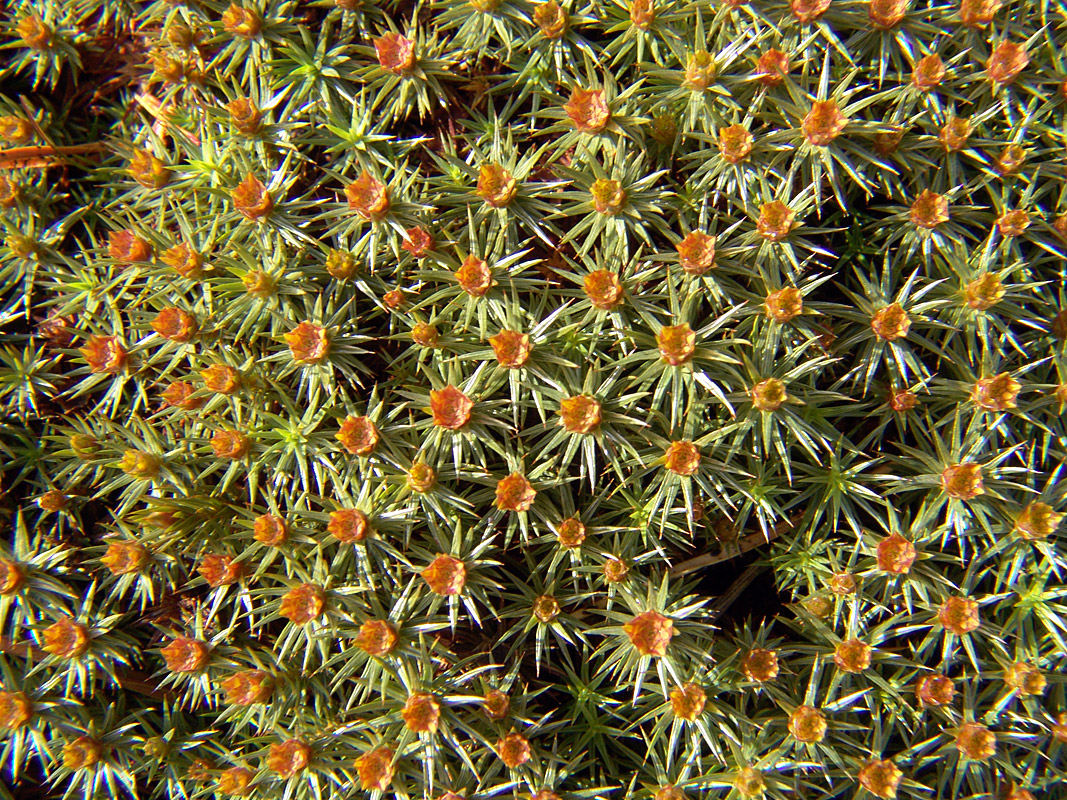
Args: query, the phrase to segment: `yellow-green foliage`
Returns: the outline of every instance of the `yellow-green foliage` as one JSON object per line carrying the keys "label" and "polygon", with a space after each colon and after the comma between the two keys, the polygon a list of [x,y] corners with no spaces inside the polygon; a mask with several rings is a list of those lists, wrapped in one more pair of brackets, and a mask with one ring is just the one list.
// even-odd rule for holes
{"label": "yellow-green foliage", "polygon": [[0,27],[0,225],[3,512],[10,535],[0,555],[0,797],[345,798],[754,798],[1065,798],[1067,773],[1067,620],[1061,472],[1067,455],[1067,208],[1063,154],[1067,124],[1067,11],[1048,0],[790,0],[409,1],[21,0],[7,3]]}

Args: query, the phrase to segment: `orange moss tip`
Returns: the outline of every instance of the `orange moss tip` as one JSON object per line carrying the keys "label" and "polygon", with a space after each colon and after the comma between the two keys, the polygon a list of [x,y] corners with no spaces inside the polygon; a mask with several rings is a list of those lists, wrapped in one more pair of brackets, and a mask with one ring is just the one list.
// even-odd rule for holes
{"label": "orange moss tip", "polygon": [[737,773],[733,781],[733,786],[740,796],[747,798],[755,798],[763,796],[766,784],[763,774],[758,770],[749,766],[743,766]]}
{"label": "orange moss tip", "polygon": [[636,650],[643,656],[661,657],[666,655],[667,648],[675,632],[671,619],[653,610],[650,610],[637,615],[629,622],[623,625],[623,630]]}
{"label": "orange moss tip", "polygon": [[14,731],[25,726],[32,718],[34,714],[34,705],[24,692],[18,692],[0,691],[0,730]]}
{"label": "orange moss tip", "polygon": [[229,113],[231,123],[238,132],[250,136],[259,132],[262,126],[262,113],[252,100],[245,98],[237,98],[224,106]]}
{"label": "orange moss tip", "polygon": [[967,27],[982,27],[989,24],[1003,4],[1002,0],[960,0],[959,7],[959,13],[962,24]]}
{"label": "orange moss tip", "polygon": [[161,394],[165,407],[172,407],[184,410],[194,410],[200,408],[204,403],[204,399],[193,396],[196,390],[190,383],[179,381],[170,384]]}
{"label": "orange moss tip", "polygon": [[414,227],[406,230],[405,242],[400,247],[408,252],[415,258],[423,258],[434,250],[436,243],[432,234],[424,228],[418,227]]}
{"label": "orange moss tip", "polygon": [[941,485],[943,492],[951,498],[959,500],[971,500],[985,493],[981,466],[974,463],[958,463],[945,468],[941,475]]}
{"label": "orange moss tip", "polygon": [[681,687],[673,689],[669,694],[669,699],[673,713],[676,717],[692,723],[698,718],[705,708],[707,696],[705,691],[698,685],[694,683],[687,683]]}
{"label": "orange moss tip", "polygon": [[628,194],[619,181],[606,178],[599,178],[590,186],[590,193],[595,211],[606,216],[616,216],[623,211],[627,203]]}
{"label": "orange moss tip", "polygon": [[430,391],[430,408],[434,425],[452,431],[460,430],[470,422],[471,414],[474,404],[461,390],[450,384],[443,389]]}
{"label": "orange moss tip", "polygon": [[302,364],[317,364],[324,360],[329,353],[330,339],[328,332],[325,328],[308,321],[300,322],[291,332],[282,335],[290,349],[291,356],[294,362]]}
{"label": "orange moss tip", "polygon": [[151,260],[153,253],[152,244],[139,236],[131,228],[117,231],[111,231],[108,236],[108,256],[120,264],[127,265],[136,262],[145,262]]}
{"label": "orange moss tip", "polygon": [[218,791],[223,794],[233,796],[243,796],[249,793],[255,773],[250,769],[238,766],[226,769],[219,774],[216,784]]}
{"label": "orange moss tip", "polygon": [[91,335],[85,345],[79,349],[89,367],[91,372],[105,374],[119,372],[127,363],[127,353],[117,336],[109,336]]}
{"label": "orange moss tip", "polygon": [[445,554],[438,554],[430,565],[423,570],[420,574],[432,591],[440,596],[456,596],[462,592],[466,582],[467,570],[465,563],[461,560]]}
{"label": "orange moss tip", "polygon": [[789,399],[784,382],[776,378],[768,378],[756,383],[751,389],[749,393],[754,409],[762,412],[771,413],[778,410]]}
{"label": "orange moss tip", "polygon": [[1064,514],[1058,513],[1048,504],[1041,501],[1034,501],[1027,505],[1016,517],[1013,532],[1022,539],[1029,541],[1041,541],[1051,536],[1064,518]]}
{"label": "orange moss tip", "polygon": [[696,473],[699,468],[701,460],[700,450],[692,441],[678,441],[670,443],[664,455],[664,467],[678,476],[690,476]]}
{"label": "orange moss tip", "polygon": [[854,574],[848,571],[844,571],[833,574],[828,582],[829,587],[832,593],[839,596],[848,596],[856,593],[858,586],[856,578]]}
{"label": "orange moss tip", "polygon": [[231,3],[223,13],[222,20],[223,27],[227,32],[240,37],[250,39],[256,37],[262,29],[263,20],[256,11]]}
{"label": "orange moss tip", "polygon": [[345,188],[345,193],[349,208],[366,219],[373,221],[381,220],[389,211],[391,206],[389,189],[384,183],[376,179],[368,172],[364,170],[357,179]]}
{"label": "orange moss tip", "polygon": [[601,269],[590,273],[583,279],[583,290],[593,306],[601,310],[614,310],[623,300],[623,286],[618,276],[614,273],[606,269]]}
{"label": "orange moss tip", "polygon": [[336,435],[336,439],[353,455],[367,456],[374,452],[380,440],[380,434],[374,422],[368,416],[349,416],[341,424],[340,429]]}
{"label": "orange moss tip", "polygon": [[164,251],[160,257],[161,262],[172,268],[181,276],[188,279],[196,279],[203,273],[203,256],[188,243],[182,242]]}
{"label": "orange moss tip", "polygon": [[920,704],[937,707],[951,703],[955,694],[955,685],[951,678],[944,675],[936,673],[922,676],[917,682],[915,688],[916,696]]}
{"label": "orange moss tip", "polygon": [[326,595],[324,589],[316,584],[308,583],[303,583],[289,590],[282,598],[278,614],[297,625],[305,625],[323,614],[326,603]]}
{"label": "orange moss tip", "polygon": [[508,768],[515,769],[531,760],[532,752],[528,739],[520,733],[511,733],[498,740],[495,750],[501,760]]}
{"label": "orange moss tip", "polygon": [[1043,695],[1047,687],[1047,680],[1043,672],[1037,667],[1027,662],[1019,661],[1013,663],[1005,670],[1004,679],[1005,684],[1020,696],[1038,696]]}
{"label": "orange moss tip", "polygon": [[498,509],[506,511],[522,512],[529,511],[535,500],[537,493],[526,477],[520,473],[516,472],[510,474],[497,482],[495,504]]}
{"label": "orange moss tip", "polygon": [[1023,386],[1008,373],[1001,373],[994,376],[983,378],[976,382],[971,394],[971,398],[975,405],[985,410],[996,412],[1001,412],[1011,409],[1016,408],[1018,395]]}
{"label": "orange moss tip", "polygon": [[234,584],[243,577],[245,572],[243,563],[228,555],[220,554],[206,554],[201,559],[196,571],[202,576],[211,588]]}
{"label": "orange moss tip", "polygon": [[406,726],[411,732],[434,734],[437,729],[440,717],[440,704],[432,694],[417,692],[409,696],[401,713]]}
{"label": "orange moss tip", "polygon": [[803,296],[800,290],[793,287],[786,287],[769,293],[765,299],[764,308],[766,317],[779,324],[786,324],[803,313]]}
{"label": "orange moss tip", "polygon": [[909,571],[917,556],[916,548],[910,541],[898,533],[894,533],[878,542],[876,558],[878,569],[884,572],[894,575],[903,575]]}
{"label": "orange moss tip", "polygon": [[0,120],[0,139],[7,144],[19,146],[27,144],[33,137],[34,130],[29,121],[20,117],[9,115],[1,115]]}
{"label": "orange moss tip", "polygon": [[184,636],[178,636],[160,650],[165,661],[167,669],[173,673],[192,673],[201,671],[207,664],[210,658],[210,648],[207,643]]}
{"label": "orange moss tip", "polygon": [[916,61],[912,68],[911,82],[914,87],[923,92],[927,92],[938,87],[945,78],[946,70],[943,60],[936,53],[927,55]]}
{"label": "orange moss tip", "polygon": [[550,0],[535,6],[533,14],[534,20],[545,38],[551,40],[557,40],[561,38],[567,33],[569,26],[569,16],[566,9],[562,7],[554,0]]}
{"label": "orange moss tip", "polygon": [[903,772],[891,761],[887,759],[876,759],[868,762],[860,769],[857,775],[857,779],[861,786],[874,795],[885,800],[893,800],[897,795],[897,790],[903,777]]}
{"label": "orange moss tip", "polygon": [[307,744],[295,738],[284,742],[272,744],[269,749],[266,765],[268,770],[285,779],[294,777],[308,768],[313,755],[313,749]]}
{"label": "orange moss tip", "polygon": [[365,513],[358,509],[341,509],[331,512],[327,530],[331,535],[343,544],[350,544],[364,541],[371,533],[370,521]]}
{"label": "orange moss tip", "polygon": [[436,484],[437,476],[436,470],[432,467],[422,462],[416,462],[409,470],[406,477],[406,484],[413,492],[420,493],[425,493],[431,491]]}
{"label": "orange moss tip", "polygon": [[856,638],[853,638],[842,642],[836,646],[833,658],[835,664],[841,672],[854,673],[863,672],[871,665],[873,648],[869,645]]}
{"label": "orange moss tip", "polygon": [[493,286],[497,285],[492,270],[485,261],[473,255],[468,255],[454,274],[461,288],[471,297],[480,298],[485,296]]}
{"label": "orange moss tip", "polygon": [[280,547],[288,541],[289,535],[288,524],[283,518],[272,514],[264,514],[257,517],[253,523],[253,538],[258,542],[271,547]]}
{"label": "orange moss tip", "polygon": [[559,602],[554,596],[548,595],[540,595],[535,598],[532,608],[533,616],[542,623],[549,623],[561,614],[561,608]]}
{"label": "orange moss tip", "polygon": [[1013,83],[1030,62],[1029,56],[1025,45],[1004,40],[995,47],[986,63],[986,71],[989,78],[993,83],[1002,86]]}
{"label": "orange moss tip", "polygon": [[924,189],[915,200],[909,210],[909,220],[918,227],[931,230],[938,225],[949,221],[948,200],[945,196],[935,193],[929,189]]}
{"label": "orange moss tip", "polygon": [[484,712],[490,719],[497,720],[505,719],[508,715],[510,708],[510,699],[506,693],[497,689],[491,689],[482,699],[482,707]]}
{"label": "orange moss tip", "polygon": [[274,678],[270,673],[263,670],[245,670],[229,676],[221,684],[222,689],[226,694],[226,702],[230,705],[247,706],[267,702],[274,691]]}
{"label": "orange moss tip", "polygon": [[790,0],[790,7],[793,15],[796,20],[803,23],[809,23],[817,20],[831,7],[831,0]]}
{"label": "orange moss tip", "polygon": [[802,122],[801,129],[805,139],[811,146],[826,146],[839,136],[850,121],[841,111],[835,99],[815,101]]}
{"label": "orange moss tip", "polygon": [[239,371],[226,364],[214,364],[199,373],[204,382],[206,389],[221,394],[230,395],[237,391],[241,384],[241,376]]}
{"label": "orange moss tip", "polygon": [[716,237],[693,229],[676,246],[680,265],[686,274],[698,276],[715,267],[716,247]]}
{"label": "orange moss tip", "polygon": [[943,150],[947,153],[958,152],[964,149],[973,131],[973,126],[968,118],[951,117],[939,131],[938,139]]}
{"label": "orange moss tip", "polygon": [[568,102],[563,106],[563,110],[576,130],[583,133],[594,134],[602,132],[609,124],[611,120],[611,112],[602,90],[587,90],[579,87],[575,87]]}
{"label": "orange moss tip", "polygon": [[373,41],[380,68],[396,75],[407,76],[413,72],[417,64],[417,60],[413,41],[396,32],[388,32]]}
{"label": "orange moss tip", "polygon": [[9,596],[14,594],[26,584],[27,575],[24,566],[17,562],[5,559],[0,559],[0,596]]}
{"label": "orange moss tip", "polygon": [[987,726],[976,722],[967,722],[959,727],[956,737],[956,746],[961,755],[967,759],[977,761],[986,761],[996,753],[996,736]]}
{"label": "orange moss tip", "polygon": [[124,450],[123,458],[117,464],[118,468],[134,479],[147,481],[158,477],[162,464],[159,458],[152,454],[132,449]]}
{"label": "orange moss tip", "polygon": [[412,327],[411,334],[412,340],[419,346],[432,349],[438,347],[439,343],[439,331],[435,325],[418,322]]}
{"label": "orange moss tip", "polygon": [[827,717],[818,709],[810,706],[800,705],[791,714],[788,721],[788,729],[791,735],[799,742],[810,744],[821,742],[825,737],[828,727]]}
{"label": "orange moss tip", "polygon": [[559,413],[560,423],[568,432],[578,434],[589,434],[598,428],[602,421],[601,404],[596,398],[586,394],[583,394],[561,399]]}
{"label": "orange moss tip", "polygon": [[362,789],[368,791],[385,791],[390,784],[395,772],[393,760],[395,754],[393,750],[386,746],[380,746],[358,757],[355,761],[355,766],[360,779]]}
{"label": "orange moss tip", "polygon": [[62,761],[64,768],[71,770],[78,770],[93,766],[99,763],[103,757],[104,751],[102,743],[90,736],[81,736],[64,745],[62,752]]}
{"label": "orange moss tip", "polygon": [[895,341],[906,337],[910,328],[911,321],[907,313],[899,303],[894,303],[876,311],[872,314],[870,326],[876,337],[887,342]]}
{"label": "orange moss tip", "polygon": [[787,54],[779,50],[772,48],[760,55],[757,61],[754,75],[757,81],[762,85],[769,88],[782,84],[791,69],[790,60]]}
{"label": "orange moss tip", "polygon": [[629,17],[633,26],[641,30],[648,30],[654,22],[656,17],[655,0],[631,0],[629,7]]}
{"label": "orange moss tip", "polygon": [[797,227],[796,214],[788,205],[781,201],[776,200],[760,206],[756,225],[756,229],[759,236],[769,242],[779,242],[785,239],[793,229]]}
{"label": "orange moss tip", "polygon": [[942,604],[938,613],[938,621],[945,630],[958,636],[962,636],[977,630],[981,623],[978,603],[974,599],[953,596],[946,599]]}
{"label": "orange moss tip", "polygon": [[605,579],[608,583],[620,583],[627,580],[629,572],[629,566],[624,560],[612,557],[606,560],[603,565],[603,572]]}
{"label": "orange moss tip", "polygon": [[696,334],[691,329],[688,322],[672,326],[664,326],[656,333],[656,340],[660,353],[661,358],[670,366],[680,366],[689,362],[695,353]]}
{"label": "orange moss tip", "polygon": [[567,548],[578,548],[585,541],[587,534],[586,528],[584,524],[576,518],[572,517],[560,522],[557,528],[557,536],[561,546]]}
{"label": "orange moss tip", "polygon": [[533,348],[530,336],[521,332],[509,330],[503,330],[490,338],[489,342],[493,349],[495,357],[501,367],[509,369],[517,369],[523,367],[529,359]]}
{"label": "orange moss tip", "polygon": [[134,542],[111,542],[108,546],[106,553],[101,559],[101,563],[114,575],[118,576],[137,573],[142,571],[148,562],[149,558],[149,551],[144,546]]}
{"label": "orange moss tip", "polygon": [[694,92],[700,92],[709,88],[715,80],[717,75],[717,66],[714,56],[704,49],[699,49],[688,56],[682,84],[684,88]]}
{"label": "orange moss tip", "polygon": [[505,168],[498,164],[485,164],[480,167],[475,194],[480,197],[489,205],[495,208],[504,208],[510,205],[514,199],[517,192],[517,181]]}
{"label": "orange moss tip", "polygon": [[904,20],[907,10],[908,0],[871,0],[868,9],[868,18],[872,27],[878,30],[889,30],[895,27]]}
{"label": "orange moss tip", "polygon": [[162,160],[144,150],[136,150],[132,156],[129,167],[130,175],[140,184],[146,188],[159,190],[165,187],[171,180],[171,171]]}
{"label": "orange moss tip", "polygon": [[245,457],[251,449],[251,442],[248,437],[236,430],[223,429],[215,432],[212,436],[210,444],[217,459],[223,458],[235,460]]}
{"label": "orange moss tip", "polygon": [[188,343],[198,331],[197,319],[191,314],[181,309],[174,307],[167,307],[158,312],[150,324],[153,330],[164,338],[177,343]]}
{"label": "orange moss tip", "polygon": [[964,291],[965,302],[968,307],[977,311],[985,311],[997,304],[1006,295],[1006,290],[1000,277],[992,273],[985,273],[967,284]]}
{"label": "orange moss tip", "polygon": [[384,657],[394,650],[398,641],[398,634],[391,624],[384,620],[371,619],[363,623],[354,641],[355,645],[371,656],[378,657]]}
{"label": "orange moss tip", "polygon": [[777,678],[780,669],[778,656],[775,651],[763,648],[752,648],[742,658],[740,668],[743,675],[749,680],[761,683],[771,681]]}
{"label": "orange moss tip", "polygon": [[235,208],[242,216],[252,221],[263,220],[271,214],[274,208],[274,200],[266,187],[253,173],[249,172],[243,181],[237,185],[231,193],[231,198]]}

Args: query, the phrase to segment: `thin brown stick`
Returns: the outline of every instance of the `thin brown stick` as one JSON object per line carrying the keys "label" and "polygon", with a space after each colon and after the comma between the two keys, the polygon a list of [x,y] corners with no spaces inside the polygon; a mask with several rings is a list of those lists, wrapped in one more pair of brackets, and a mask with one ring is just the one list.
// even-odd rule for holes
{"label": "thin brown stick", "polygon": [[[123,667],[117,671],[118,682],[120,687],[159,700],[163,700],[173,698],[171,693],[160,690],[152,680],[149,674],[129,668]],[[38,660],[48,656],[45,651],[26,643],[18,643],[8,637],[0,636],[0,653]]]}
{"label": "thin brown stick", "polygon": [[729,545],[724,545],[722,551],[716,554],[705,554],[694,557],[681,562],[672,567],[669,574],[673,577],[679,577],[699,570],[712,565],[735,558],[762,545],[769,543],[794,526],[794,522],[790,520],[784,520],[779,523],[766,535],[762,532],[756,532],[740,538],[734,543]]}
{"label": "thin brown stick", "polygon": [[70,156],[102,152],[106,150],[106,145],[102,143],[89,143],[80,145],[58,146],[43,145],[0,149],[0,169],[46,167],[65,162],[66,157]]}

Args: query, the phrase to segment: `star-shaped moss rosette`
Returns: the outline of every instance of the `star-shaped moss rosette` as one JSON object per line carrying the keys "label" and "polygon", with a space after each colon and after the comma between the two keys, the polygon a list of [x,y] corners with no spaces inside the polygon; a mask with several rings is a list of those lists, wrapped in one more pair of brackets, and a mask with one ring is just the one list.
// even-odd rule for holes
{"label": "star-shaped moss rosette", "polygon": [[570,148],[577,148],[586,158],[593,158],[623,139],[639,140],[640,126],[645,122],[644,118],[627,113],[630,100],[640,89],[640,82],[622,90],[608,73],[601,74],[591,73],[563,88],[554,98],[555,102],[544,109],[540,114],[552,122],[547,130],[556,135],[554,151],[560,155]]}
{"label": "star-shaped moss rosette", "polygon": [[494,607],[489,597],[499,589],[497,567],[500,562],[488,556],[494,549],[494,536],[485,536],[486,527],[477,525],[465,527],[454,523],[450,532],[447,527],[447,520],[432,521],[433,549],[421,548],[414,550],[410,563],[412,574],[412,590],[418,592],[413,606],[423,612],[437,613],[442,606],[447,608],[448,625],[455,627],[461,615],[470,614],[472,619],[481,620],[484,613]]}
{"label": "star-shaped moss rosette", "polygon": [[707,659],[701,650],[703,601],[683,602],[672,605],[659,605],[668,595],[670,580],[665,576],[649,584],[647,598],[639,599],[624,593],[619,596],[627,608],[604,611],[606,619],[615,624],[596,631],[607,637],[597,650],[605,656],[605,664],[612,674],[638,687],[644,682],[648,670],[653,669],[666,695],[670,686],[684,682],[681,668],[683,663],[701,663]]}
{"label": "star-shaped moss rosette", "polygon": [[441,175],[432,181],[444,201],[440,209],[443,221],[466,220],[470,212],[475,225],[482,227],[491,216],[505,232],[507,246],[513,249],[519,247],[529,230],[550,246],[563,234],[550,221],[556,205],[546,200],[562,182],[557,180],[545,180],[544,161],[550,151],[548,146],[521,152],[515,147],[514,133],[501,131],[503,121],[494,114],[484,122],[492,137],[485,147],[475,143],[463,157],[447,151],[434,157]]}
{"label": "star-shaped moss rosette", "polygon": [[456,80],[436,27],[423,25],[414,20],[402,30],[396,30],[391,19],[385,18],[390,27],[371,37],[370,46],[357,47],[356,51],[363,61],[356,74],[367,90],[369,96],[375,98],[370,109],[388,123],[403,120],[415,114],[422,120],[442,108],[445,95],[444,83]]}
{"label": "star-shaped moss rosette", "polygon": [[622,393],[619,372],[595,368],[586,372],[580,384],[576,380],[578,375],[567,376],[560,389],[549,389],[544,392],[547,418],[540,430],[537,447],[559,454],[550,462],[552,470],[559,473],[575,469],[579,478],[594,487],[601,469],[598,464],[611,465],[614,470],[621,471],[627,458],[635,455],[634,445],[644,425],[629,412],[639,395],[632,393]]}
{"label": "star-shaped moss rosette", "polygon": [[555,217],[569,220],[569,229],[563,242],[572,242],[579,255],[584,256],[596,247],[625,260],[639,244],[651,244],[651,237],[657,232],[667,233],[661,205],[665,198],[664,192],[656,187],[663,175],[663,171],[649,172],[645,167],[643,157],[630,155],[622,145],[602,163],[591,158],[582,169],[561,166],[558,171],[568,178],[569,188],[559,194],[563,203]]}

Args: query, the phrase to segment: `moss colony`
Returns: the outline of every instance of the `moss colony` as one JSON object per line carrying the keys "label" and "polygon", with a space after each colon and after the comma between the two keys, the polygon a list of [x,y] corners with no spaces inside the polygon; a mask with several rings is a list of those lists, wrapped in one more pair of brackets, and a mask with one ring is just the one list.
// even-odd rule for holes
{"label": "moss colony", "polygon": [[0,23],[0,217],[3,542],[0,563],[0,798],[141,798],[627,800],[909,798],[1020,800],[1067,797],[1067,554],[1059,524],[1067,506],[1067,275],[1067,10],[1046,0],[752,0],[441,0],[437,2],[41,0],[9,3]]}

